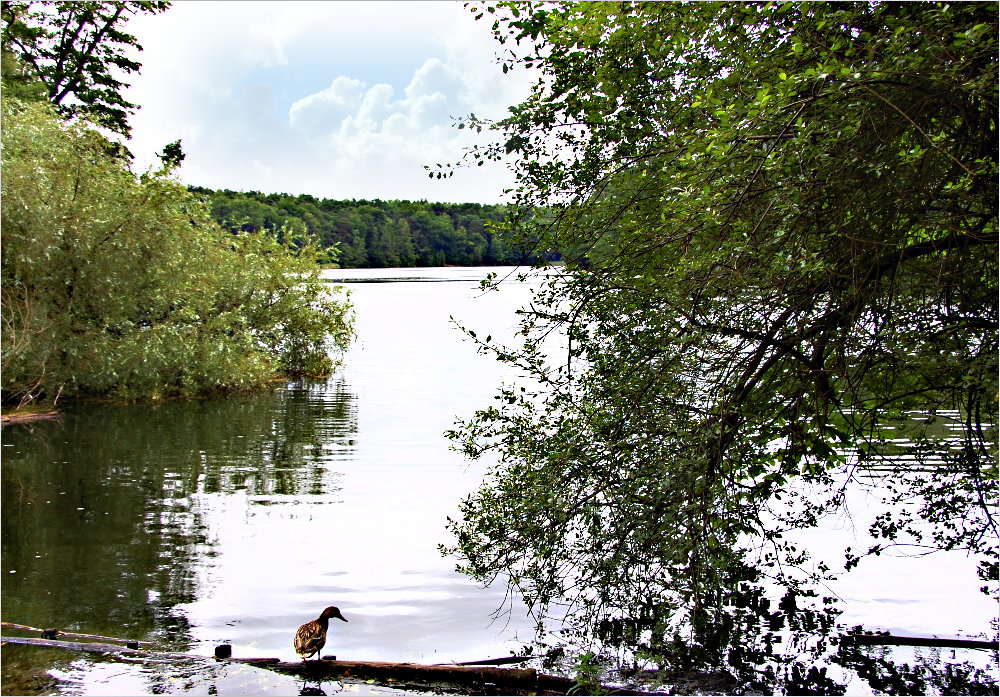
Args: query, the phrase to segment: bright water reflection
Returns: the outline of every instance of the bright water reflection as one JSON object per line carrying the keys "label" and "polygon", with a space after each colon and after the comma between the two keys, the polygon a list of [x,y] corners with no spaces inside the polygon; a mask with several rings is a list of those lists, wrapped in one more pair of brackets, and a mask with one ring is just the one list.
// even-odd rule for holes
{"label": "bright water reflection", "polygon": [[[494,619],[506,602],[502,588],[485,591],[453,571],[453,561],[441,558],[436,545],[446,541],[445,516],[455,513],[461,497],[478,486],[483,471],[467,466],[441,435],[456,419],[487,403],[504,375],[498,363],[478,354],[451,323],[451,316],[495,337],[511,336],[517,320],[513,311],[530,297],[530,284],[512,283],[486,295],[478,289],[483,269],[436,269],[429,274],[442,283],[411,282],[351,284],[359,338],[338,374],[326,382],[292,383],[272,394],[150,406],[67,406],[63,422],[3,428],[3,615],[8,622],[155,641],[164,648],[210,656],[217,643],[232,643],[235,656],[271,656],[293,661],[292,632],[328,604],[337,604],[351,622],[334,628],[325,652],[352,659],[439,662],[504,656],[530,639],[532,626],[519,606]],[[294,692],[286,677],[240,667],[150,669],[20,647],[5,650],[5,684],[11,671],[49,671],[63,680],[61,691],[86,694],[194,693],[277,694]]]}
{"label": "bright water reflection", "polygon": [[[446,540],[445,516],[454,515],[461,498],[480,484],[486,463],[466,464],[442,435],[456,420],[490,404],[498,384],[515,377],[489,357],[479,355],[452,322],[452,316],[481,335],[512,342],[517,308],[527,303],[534,283],[506,282],[499,291],[481,292],[478,282],[487,269],[416,269],[328,272],[348,280],[358,317],[358,338],[341,371],[328,381],[290,384],[270,394],[148,406],[67,405],[63,421],[2,428],[2,616],[8,622],[155,641],[159,647],[210,656],[217,643],[232,643],[235,656],[271,656],[294,661],[291,639],[294,628],[336,603],[351,622],[337,625],[324,652],[348,659],[443,662],[503,656],[529,642],[533,628],[520,606],[510,607],[502,587],[484,590],[453,571],[453,560],[441,558],[436,546]],[[950,636],[988,632],[997,607],[976,591],[970,560],[957,556],[900,558],[874,558],[829,590],[844,600],[844,622],[906,634]],[[27,647],[4,647],[4,695],[44,689],[46,671],[63,681],[56,689],[63,694],[296,694],[296,681],[267,671],[232,665],[137,665]],[[801,538],[817,556],[837,561],[845,545],[856,545],[877,494],[859,489],[851,493],[850,512]],[[338,687],[345,693],[378,693],[386,690],[346,682]]]}

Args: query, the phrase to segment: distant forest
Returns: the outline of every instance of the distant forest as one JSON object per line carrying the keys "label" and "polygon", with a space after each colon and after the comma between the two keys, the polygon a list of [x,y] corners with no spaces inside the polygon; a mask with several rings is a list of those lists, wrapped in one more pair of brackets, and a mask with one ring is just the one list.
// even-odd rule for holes
{"label": "distant forest", "polygon": [[320,247],[319,263],[335,263],[344,268],[372,268],[457,265],[471,266],[524,264],[533,260],[528,250],[508,244],[502,232],[494,229],[493,224],[503,222],[507,209],[505,205],[461,204],[400,201],[319,199],[310,195],[269,194],[189,187],[191,191],[206,198],[218,223],[231,232],[269,230],[286,242],[312,240]]}

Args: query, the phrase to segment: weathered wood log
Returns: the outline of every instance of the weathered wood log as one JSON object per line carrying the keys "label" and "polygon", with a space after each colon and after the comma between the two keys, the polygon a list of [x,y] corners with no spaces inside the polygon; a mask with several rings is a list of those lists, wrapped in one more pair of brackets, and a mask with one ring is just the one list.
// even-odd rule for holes
{"label": "weathered wood log", "polygon": [[964,639],[950,639],[900,636],[884,634],[880,635],[853,634],[840,637],[841,645],[853,645],[857,646],[874,645],[924,646],[946,648],[964,648],[994,650],[998,650],[998,641],[991,641]]}
{"label": "weathered wood log", "polygon": [[136,642],[131,642],[125,646],[100,642],[75,642],[29,637],[20,637],[0,636],[0,643],[26,645],[47,648],[52,648],[108,654],[121,654],[141,660],[146,659],[177,661],[199,661],[209,663],[214,663],[216,659],[210,657],[170,652],[156,651],[135,646]]}
{"label": "weathered wood log", "polygon": [[495,666],[522,663],[539,657],[533,656],[519,656],[513,655],[500,658],[478,660],[448,663],[439,665],[475,666],[486,666],[491,665]]}
{"label": "weathered wood log", "polygon": [[[152,642],[139,641],[107,636],[72,632],[56,629],[45,629],[14,623],[3,621],[0,626],[21,630],[39,632],[42,636],[42,638],[53,639],[57,636],[65,636],[115,642],[120,642],[124,644],[152,645]],[[55,635],[51,635],[52,631]]]}
{"label": "weathered wood log", "polygon": [[96,642],[74,642],[28,637],[12,637],[4,636],[0,638],[0,642],[5,643],[28,645],[103,653],[120,653],[131,654],[154,655],[152,652],[120,645]]}
{"label": "weathered wood log", "polygon": [[0,423],[6,424],[27,423],[35,421],[50,420],[58,420],[62,418],[61,413],[57,411],[39,412],[23,411],[21,412],[13,412],[0,415]]}
{"label": "weathered wood log", "polygon": [[334,679],[348,677],[363,679],[432,682],[443,682],[455,684],[492,684],[498,687],[525,689],[536,689],[538,674],[534,669],[510,669],[491,667],[432,665],[371,661],[313,660],[294,662],[284,662],[271,659],[246,659],[232,658],[233,662],[255,665],[286,674],[294,675],[308,679]]}
{"label": "weathered wood log", "polygon": [[[507,693],[537,693],[566,694],[578,686],[573,679],[540,673],[533,668],[503,668],[487,666],[400,663],[371,661],[311,660],[296,662],[283,662],[276,659],[245,659],[233,658],[233,662],[249,664],[312,681],[346,678],[368,679],[385,682],[405,682],[425,684],[445,683],[465,687],[489,686]],[[609,686],[601,686],[601,694],[624,695],[656,695],[665,693],[640,692]]]}
{"label": "weathered wood log", "polygon": [[[223,659],[192,655],[160,652],[98,642],[74,642],[28,637],[0,637],[0,642],[81,651],[121,654],[143,658],[155,658],[176,660],[217,661],[221,660],[263,668],[313,681],[349,678],[395,683],[406,682],[422,684],[444,683],[464,687],[488,687],[490,692],[500,690],[502,694],[533,693],[566,694],[577,686],[572,679],[540,673],[533,668],[504,668],[488,666],[434,665],[369,661],[344,661],[325,659],[294,662],[283,662],[276,658],[235,658]],[[601,694],[626,695],[657,695],[666,693],[639,692],[602,685]]]}

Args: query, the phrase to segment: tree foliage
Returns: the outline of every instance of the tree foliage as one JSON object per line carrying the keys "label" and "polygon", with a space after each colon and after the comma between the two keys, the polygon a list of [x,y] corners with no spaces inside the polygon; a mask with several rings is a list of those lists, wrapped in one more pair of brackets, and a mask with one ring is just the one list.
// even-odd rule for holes
{"label": "tree foliage", "polygon": [[167,9],[171,3],[162,0],[130,1],[37,2],[17,0],[3,2],[0,12],[2,20],[3,81],[5,90],[12,89],[22,98],[30,94],[46,97],[65,117],[82,116],[94,123],[126,136],[129,132],[128,116],[136,107],[121,95],[126,84],[120,78],[137,71],[141,65],[130,56],[132,52],[142,50],[135,37],[121,29],[128,17],[143,13],[158,13]]}
{"label": "tree foliage", "polygon": [[331,350],[344,348],[352,335],[350,308],[319,279],[312,248],[292,250],[267,233],[229,233],[213,222],[209,209],[171,177],[169,167],[137,177],[121,159],[107,153],[107,140],[84,122],[64,123],[48,103],[3,99],[2,240],[2,386],[4,402],[76,396],[158,397],[257,387],[280,375],[323,375],[332,370]]}
{"label": "tree foliage", "polygon": [[[495,450],[501,459],[483,488],[464,502],[450,551],[467,573],[486,582],[504,576],[542,617],[551,612],[582,638],[678,667],[728,667],[750,683],[763,681],[758,665],[781,662],[778,630],[811,637],[818,652],[834,627],[835,607],[816,596],[810,582],[886,549],[965,550],[981,559],[984,578],[996,578],[997,242],[997,9],[994,3],[616,3],[472,4],[473,13],[492,18],[506,72],[523,65],[541,71],[531,96],[499,123],[471,122],[498,137],[495,143],[468,153],[473,161],[514,155],[516,213],[510,221],[522,240],[563,251],[568,267],[524,314],[524,347],[483,347],[535,377],[538,389],[508,388],[450,435],[471,458]],[[885,507],[870,523],[871,544],[838,560],[811,559],[786,533],[813,526],[843,503],[846,491],[864,486],[879,492]],[[555,361],[546,342],[556,328],[566,337],[566,355]],[[543,223],[530,215],[542,207],[550,213]]]}

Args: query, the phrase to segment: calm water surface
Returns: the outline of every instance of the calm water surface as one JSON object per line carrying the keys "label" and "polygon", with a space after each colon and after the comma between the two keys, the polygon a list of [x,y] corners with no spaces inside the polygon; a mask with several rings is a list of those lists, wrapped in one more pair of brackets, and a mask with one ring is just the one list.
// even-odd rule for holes
{"label": "calm water surface", "polygon": [[[517,308],[530,297],[531,284],[510,283],[499,292],[481,293],[478,283],[486,269],[394,270],[399,282],[350,283],[359,335],[340,372],[326,382],[293,383],[273,394],[151,406],[67,405],[63,421],[3,428],[3,619],[8,622],[155,641],[164,649],[210,656],[218,643],[232,643],[234,656],[296,659],[290,641],[296,627],[330,604],[338,605],[350,623],[336,623],[324,652],[346,659],[433,662],[463,661],[508,655],[530,640],[533,629],[522,608],[506,600],[502,589],[485,590],[453,571],[454,561],[440,557],[437,544],[448,541],[444,520],[482,479],[481,465],[470,468],[441,435],[457,418],[489,403],[504,370],[466,341],[449,317],[496,337],[513,334]],[[290,678],[243,667],[159,669],[26,647],[6,647],[3,670],[50,671],[66,694],[296,694]],[[350,271],[350,281],[385,277],[386,272]],[[338,686],[348,692],[380,690],[348,684]]]}
{"label": "calm water surface", "polygon": [[[454,561],[440,557],[437,544],[448,541],[444,521],[482,480],[484,464],[466,464],[442,435],[457,418],[489,405],[498,384],[516,377],[463,339],[450,316],[480,333],[511,340],[518,309],[528,301],[535,283],[508,282],[500,291],[480,292],[479,283],[487,268],[327,271],[347,283],[357,312],[358,337],[341,370],[328,381],[291,383],[272,394],[150,406],[66,405],[63,421],[2,428],[2,596],[4,621],[152,641],[164,650],[211,656],[216,644],[231,643],[235,656],[296,659],[290,641],[295,628],[334,603],[351,622],[334,626],[325,652],[346,659],[430,662],[466,661],[507,655],[531,640],[533,625],[501,589],[483,589],[453,571]],[[968,636],[989,631],[996,605],[979,594],[971,560],[952,557],[872,559],[831,590],[846,602],[843,622],[915,635]],[[294,679],[247,667],[212,663],[151,665],[26,647],[4,648],[4,694],[21,694],[57,679],[55,691],[64,694],[298,694]],[[834,519],[808,539],[811,548],[837,560],[864,526],[866,500],[852,502],[852,517]],[[391,691],[363,684],[324,684],[326,693],[378,694]]]}

